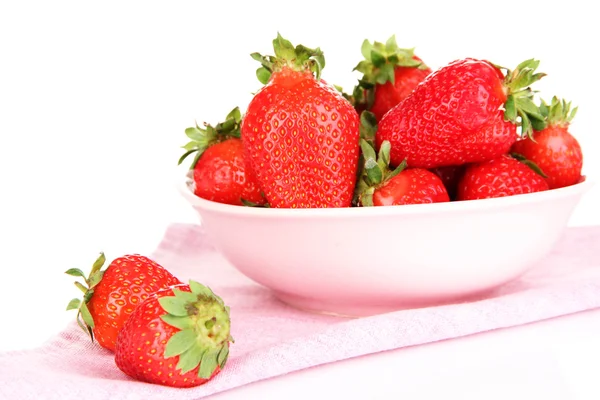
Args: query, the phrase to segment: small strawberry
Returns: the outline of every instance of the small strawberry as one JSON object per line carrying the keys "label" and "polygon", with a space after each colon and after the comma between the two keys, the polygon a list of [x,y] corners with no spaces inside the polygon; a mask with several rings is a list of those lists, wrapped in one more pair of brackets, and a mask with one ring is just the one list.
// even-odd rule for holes
{"label": "small strawberry", "polygon": [[234,205],[244,205],[246,202],[264,206],[265,200],[261,192],[253,170],[246,165],[240,131],[241,113],[237,107],[228,114],[225,121],[214,126],[207,124],[202,128],[198,126],[187,128],[184,133],[192,140],[184,146],[185,152],[179,160],[179,165],[191,154],[196,153],[194,160],[190,167],[193,171],[194,187],[194,193],[199,197],[216,202]]}
{"label": "small strawberry", "polygon": [[95,262],[88,277],[80,269],[74,268],[67,270],[66,274],[84,279],[86,286],[76,280],[75,285],[84,293],[83,300],[75,298],[69,302],[66,310],[77,309],[77,321],[81,328],[106,349],[114,350],[118,332],[137,306],[150,295],[158,290],[181,282],[164,268],[151,259],[137,254],[124,256],[114,259],[105,270],[101,269],[106,260],[105,256],[102,252]]}
{"label": "small strawberry", "polygon": [[300,45],[296,47],[279,35],[273,42],[275,56],[262,56],[256,53],[251,56],[262,63],[262,67],[258,69],[257,75],[262,82],[268,82],[255,95],[251,101],[242,122],[241,131],[247,158],[271,207],[286,208],[350,207],[356,178],[359,155],[359,117],[351,104],[333,87],[320,80],[320,72],[324,62],[323,54],[320,49],[310,49]]}
{"label": "small strawberry", "polygon": [[405,159],[411,167],[431,168],[485,161],[506,153],[517,138],[517,124],[521,125],[521,135],[531,135],[533,123],[537,129],[545,125],[538,109],[533,103],[530,85],[543,77],[543,73],[534,73],[538,66],[539,61],[529,60],[522,63],[513,71],[506,71],[505,76],[501,68],[487,61],[472,59],[464,59],[455,61],[429,75],[412,93],[381,120],[377,134],[377,146],[386,140],[392,142],[391,165],[397,165]]}
{"label": "small strawberry", "polygon": [[512,147],[511,151],[520,154],[535,163],[545,173],[550,189],[558,188],[572,185],[580,181],[583,163],[583,157],[580,145],[576,139],[569,131],[569,126],[577,111],[577,107],[571,109],[571,103],[554,97],[549,105],[543,101],[540,110],[547,123],[546,128],[534,132],[531,138],[527,137],[517,141]]}
{"label": "small strawberry", "polygon": [[364,161],[363,174],[356,189],[358,203],[363,206],[385,206],[445,202],[449,201],[447,190],[439,177],[426,169],[418,168],[405,169],[407,163],[403,162],[391,172],[388,167],[389,163],[390,143],[386,141],[382,143],[377,157],[374,149],[365,139],[361,139],[361,147]]}
{"label": "small strawberry", "polygon": [[460,181],[467,165],[462,165],[450,166],[434,168],[431,171],[438,176],[439,176],[447,190],[449,196],[451,200],[455,200],[459,181]]}
{"label": "small strawberry", "polygon": [[548,185],[535,166],[529,162],[523,162],[507,155],[503,155],[492,160],[480,163],[469,165],[466,170],[458,186],[458,191],[457,200],[470,200],[491,198],[509,196],[536,192],[548,190]]}
{"label": "small strawberry", "polygon": [[357,110],[370,110],[376,117],[380,121],[384,114],[409,95],[418,84],[433,71],[425,65],[420,58],[414,55],[414,49],[399,48],[396,42],[395,36],[391,36],[385,43],[364,41],[361,48],[364,59],[353,69],[363,74],[353,92],[353,97]]}
{"label": "small strawberry", "polygon": [[148,297],[132,314],[118,335],[115,354],[115,362],[119,369],[132,378],[141,381],[175,387],[191,387],[204,384],[218,374],[224,367],[227,361],[229,352],[229,342],[234,341],[230,335],[230,323],[229,308],[223,304],[223,300],[208,288],[194,281],[190,281],[188,285],[182,284],[161,290]]}

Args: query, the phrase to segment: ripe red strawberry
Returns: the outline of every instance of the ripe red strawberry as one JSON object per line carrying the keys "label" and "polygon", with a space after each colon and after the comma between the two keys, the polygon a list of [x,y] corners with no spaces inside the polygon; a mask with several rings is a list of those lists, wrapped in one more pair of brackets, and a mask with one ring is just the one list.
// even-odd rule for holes
{"label": "ripe red strawberry", "polygon": [[209,288],[191,280],[188,285],[178,285],[158,291],[149,297],[135,310],[119,333],[116,345],[115,358],[116,366],[129,376],[140,381],[176,387],[191,387],[204,384],[218,374],[224,367],[227,361],[229,352],[229,342],[233,341],[230,332],[229,308],[224,305],[223,300],[212,292]]}
{"label": "ripe red strawberry", "polygon": [[577,111],[577,106],[571,110],[571,103],[554,97],[549,105],[543,102],[540,108],[542,114],[546,119],[547,127],[539,131],[534,131],[532,136],[517,141],[512,147],[511,151],[520,154],[535,163],[545,173],[550,189],[558,188],[572,185],[580,181],[583,162],[583,157],[580,145],[574,136],[569,132],[569,126]]}
{"label": "ripe red strawberry", "polygon": [[180,165],[189,154],[197,153],[189,169],[193,169],[194,193],[199,197],[216,202],[234,205],[242,205],[250,203],[262,206],[266,202],[261,192],[253,170],[245,162],[243,144],[240,138],[240,129],[241,113],[237,107],[229,113],[224,122],[218,124],[214,127],[206,123],[204,129],[198,126],[187,128],[185,133],[192,140],[183,147],[187,150],[179,160]]}
{"label": "ripe red strawberry", "polygon": [[514,71],[507,71],[505,76],[500,68],[487,61],[472,59],[464,59],[453,62],[429,75],[412,93],[381,120],[377,134],[377,146],[385,140],[392,142],[391,165],[397,165],[405,159],[411,167],[431,168],[485,161],[506,153],[517,138],[517,123],[521,123],[522,135],[531,133],[531,125],[543,126],[543,118],[532,100],[531,84],[545,75],[534,72],[540,62],[533,60],[522,62]]}
{"label": "ripe red strawberry", "polygon": [[80,269],[74,268],[65,271],[69,275],[83,278],[87,287],[79,282],[74,283],[84,294],[83,302],[79,299],[72,299],[66,310],[77,309],[77,321],[81,328],[106,349],[114,350],[118,332],[138,305],[150,295],[159,290],[181,282],[168,271],[151,259],[137,254],[124,256],[114,259],[105,270],[100,270],[106,261],[105,256],[102,252],[95,262],[88,277]]}
{"label": "ripe red strawberry", "polygon": [[538,173],[529,165],[507,155],[503,155],[492,160],[468,166],[459,184],[457,200],[470,200],[491,198],[509,196],[536,192],[548,190],[548,185],[542,176]]}
{"label": "ripe red strawberry", "polygon": [[271,207],[293,208],[349,207],[351,203],[355,184],[359,153],[359,127],[358,114],[347,100],[331,86],[320,80],[320,71],[325,62],[320,49],[309,49],[300,45],[294,48],[292,44],[278,35],[273,44],[275,55],[264,57],[253,53],[253,58],[261,61],[262,66],[256,73],[266,85],[261,88],[252,99],[242,122],[242,136],[248,161],[255,172],[262,191]]}
{"label": "ripe red strawberry", "polygon": [[433,71],[414,54],[414,49],[407,49],[399,48],[396,42],[395,36],[391,36],[386,43],[364,41],[361,48],[362,53],[365,59],[358,64],[354,69],[363,74],[353,92],[355,106],[359,111],[366,110],[371,111],[376,117],[380,121],[384,114],[409,95],[418,84]]}
{"label": "ripe red strawberry", "polygon": [[373,206],[380,206],[432,203],[443,202],[449,202],[449,197],[447,191],[440,178],[428,170],[420,168],[410,168],[402,171],[397,175],[387,181],[373,193]]}
{"label": "ripe red strawberry", "polygon": [[389,161],[390,143],[386,141],[382,143],[378,156],[376,156],[374,149],[366,140],[361,139],[361,146],[364,162],[362,175],[356,190],[357,202],[363,206],[385,206],[445,202],[449,201],[448,193],[441,179],[430,171],[420,168],[412,168],[406,169],[406,162],[402,163],[391,172],[388,167]]}

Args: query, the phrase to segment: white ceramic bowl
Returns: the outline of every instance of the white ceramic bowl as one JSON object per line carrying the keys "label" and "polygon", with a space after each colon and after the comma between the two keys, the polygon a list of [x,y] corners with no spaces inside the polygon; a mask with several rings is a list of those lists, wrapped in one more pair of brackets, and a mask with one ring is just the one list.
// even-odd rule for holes
{"label": "white ceramic bowl", "polygon": [[464,300],[491,290],[520,276],[550,251],[561,236],[576,205],[591,184],[588,180],[573,186],[544,192],[493,199],[446,203],[384,207],[323,209],[272,209],[224,205],[199,198],[193,194],[187,179],[179,185],[183,194],[199,214],[201,222],[221,253],[231,264],[248,277],[273,291],[278,298],[291,305],[306,310],[352,316],[364,316],[406,308],[422,307]]}

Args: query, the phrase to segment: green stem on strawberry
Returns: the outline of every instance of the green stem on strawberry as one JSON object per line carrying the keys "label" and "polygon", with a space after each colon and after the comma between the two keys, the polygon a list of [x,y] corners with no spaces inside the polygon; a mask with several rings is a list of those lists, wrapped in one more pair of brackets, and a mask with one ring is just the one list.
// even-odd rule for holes
{"label": "green stem on strawberry", "polygon": [[521,154],[515,152],[511,152],[509,155],[513,158],[517,160],[526,165],[539,175],[544,178],[547,178],[547,176],[538,165]]}
{"label": "green stem on strawberry", "polygon": [[546,123],[539,107],[535,105],[533,98],[534,92],[529,87],[535,82],[547,75],[544,73],[535,73],[540,63],[538,60],[530,59],[520,63],[513,71],[497,65],[495,67],[506,70],[503,84],[507,95],[504,114],[505,120],[510,121],[521,126],[521,135],[531,137],[533,130],[540,130],[544,128]]}
{"label": "green stem on strawberry", "polygon": [[68,269],[65,273],[71,276],[83,278],[85,285],[77,281],[74,282],[75,286],[83,292],[83,300],[76,298],[72,299],[68,304],[66,310],[78,309],[76,320],[81,329],[89,335],[91,340],[94,341],[93,329],[95,325],[93,318],[87,306],[88,303],[94,292],[94,288],[101,281],[104,272],[101,269],[106,260],[104,253],[100,253],[99,257],[96,259],[88,276],[86,277],[83,271],[77,268]]}
{"label": "green stem on strawberry", "polygon": [[359,129],[360,133],[360,137],[369,143],[373,147],[375,147],[375,138],[378,126],[377,119],[373,113],[369,111],[363,111],[360,115],[360,124]]}
{"label": "green stem on strawberry", "polygon": [[333,87],[354,107],[357,105],[356,100],[353,93],[352,95],[345,92],[342,86],[334,84]]}
{"label": "green stem on strawberry", "polygon": [[362,174],[358,181],[356,189],[357,199],[357,203],[363,206],[373,206],[373,195],[376,189],[381,186],[404,170],[408,166],[405,160],[397,166],[393,171],[389,169],[391,145],[389,141],[383,141],[377,154],[372,144],[363,138],[360,141],[361,152],[363,157]]}
{"label": "green stem on strawberry", "polygon": [[562,100],[555,96],[554,96],[549,104],[542,99],[540,106],[540,112],[544,119],[547,125],[558,125],[562,126],[567,125],[572,122],[578,110],[578,107],[571,108],[571,102],[568,102],[563,99]]}
{"label": "green stem on strawberry", "polygon": [[[374,114],[365,110],[360,115],[360,127],[359,125],[360,138],[370,145],[373,148],[375,148],[375,137],[378,127],[377,120]],[[360,197],[367,188],[366,183],[362,178],[365,168],[365,157],[362,151],[360,152],[356,178],[357,176],[352,203],[355,207],[360,205]]]}
{"label": "green stem on strawberry", "polygon": [[351,97],[353,105],[362,104],[366,104],[368,109],[372,106],[374,101],[374,89],[377,84],[382,85],[388,82],[395,83],[395,67],[410,67],[424,70],[428,68],[421,60],[415,57],[414,48],[399,48],[394,34],[384,43],[375,41],[372,43],[367,39],[364,40],[360,50],[364,59],[357,64],[353,70],[363,74],[354,89]]}
{"label": "green stem on strawberry", "polygon": [[178,166],[191,154],[196,153],[195,157],[189,169],[194,168],[200,157],[207,148],[216,143],[232,138],[240,138],[240,127],[242,116],[239,107],[235,107],[227,116],[225,121],[219,123],[213,127],[209,124],[204,123],[204,128],[199,127],[197,123],[194,127],[185,128],[185,133],[191,141],[181,147],[187,151],[178,159]]}
{"label": "green stem on strawberry", "polygon": [[[260,204],[253,202],[250,201],[243,198],[241,200],[242,205],[247,206],[245,207],[264,208],[270,208],[270,206],[268,203]],[[264,193],[263,196],[264,198]]]}
{"label": "green stem on strawberry", "polygon": [[257,52],[250,54],[253,59],[260,62],[262,66],[257,69],[256,74],[257,78],[262,84],[266,84],[270,80],[271,74],[275,71],[279,71],[283,68],[287,67],[297,71],[311,71],[318,81],[321,75],[322,70],[325,66],[325,59],[322,51],[318,48],[314,49],[301,45],[294,46],[291,42],[285,39],[278,33],[277,38],[273,40],[273,47],[275,55],[264,56]]}
{"label": "green stem on strawberry", "polygon": [[194,281],[190,280],[189,284],[191,292],[187,292],[174,288],[173,292],[174,296],[166,296],[159,299],[160,306],[167,312],[160,318],[166,323],[181,330],[171,337],[167,343],[164,354],[165,358],[179,356],[177,367],[184,373],[191,371],[200,365],[198,376],[204,379],[210,378],[217,366],[223,369],[229,354],[229,344],[233,339],[230,334],[230,324],[229,307],[225,306],[222,299],[218,296],[208,287]]}

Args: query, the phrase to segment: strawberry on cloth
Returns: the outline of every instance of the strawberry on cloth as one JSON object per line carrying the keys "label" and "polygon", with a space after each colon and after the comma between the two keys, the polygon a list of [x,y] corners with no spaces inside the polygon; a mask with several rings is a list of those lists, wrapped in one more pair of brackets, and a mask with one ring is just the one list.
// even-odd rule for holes
{"label": "strawberry on cloth", "polygon": [[159,248],[150,256],[184,280],[197,279],[213,289],[231,309],[231,334],[236,340],[231,347],[226,367],[209,382],[200,386],[184,389],[138,381],[124,373],[115,365],[114,353],[92,343],[75,322],[39,348],[0,354],[0,398],[19,399],[70,400],[84,396],[89,400],[139,399],[149,400],[196,400],[237,388],[255,382],[346,359],[420,345],[498,329],[512,327],[587,310],[600,309],[600,267],[599,258],[600,230],[597,226],[569,228],[549,256],[520,279],[471,301],[417,309],[408,309],[376,316],[351,319],[310,313],[292,308],[281,302],[267,289],[249,280],[231,266],[216,250],[201,226],[177,224],[170,226]]}
{"label": "strawberry on cloth", "polygon": [[106,260],[105,256],[102,252],[93,265],[92,269],[87,277],[79,268],[71,268],[65,272],[69,275],[84,279],[85,285],[75,281],[76,286],[84,293],[83,300],[75,299],[70,301],[66,309],[77,309],[77,322],[86,333],[103,347],[110,350],[114,350],[118,333],[137,306],[149,296],[160,289],[181,283],[179,279],[153,260],[149,258],[138,254],[124,255],[113,260],[105,270],[101,270]]}

